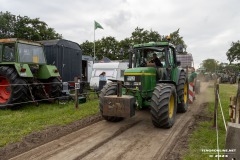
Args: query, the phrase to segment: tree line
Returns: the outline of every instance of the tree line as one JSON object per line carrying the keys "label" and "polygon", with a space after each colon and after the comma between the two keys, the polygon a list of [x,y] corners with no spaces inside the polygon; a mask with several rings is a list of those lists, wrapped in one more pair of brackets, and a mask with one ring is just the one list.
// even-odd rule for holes
{"label": "tree line", "polygon": [[14,15],[9,12],[0,12],[0,38],[19,38],[29,40],[37,41],[44,40],[57,39],[61,39],[62,35],[56,32],[53,28],[49,27],[48,27],[47,23],[44,22],[37,18],[32,19],[27,16],[23,16],[17,15],[19,16]]}
{"label": "tree line", "polygon": [[[42,21],[38,18],[31,18],[27,16],[14,15],[7,11],[8,12],[0,12],[0,38],[19,38],[23,39],[36,41],[58,39],[63,39],[62,35],[56,32],[54,28],[49,27],[46,22]],[[132,45],[136,44],[149,42],[153,41],[154,42],[159,41],[166,40],[166,35],[162,35],[156,31],[150,30],[145,30],[144,28],[136,27],[134,31],[131,34],[131,36],[119,41],[114,37],[111,36],[105,37],[95,42],[96,48],[96,57],[101,60],[104,56],[114,60],[117,59],[128,59],[129,48],[130,49]],[[226,55],[230,63],[229,66],[240,66],[238,62],[240,59],[240,40],[232,43],[230,47],[226,53]],[[220,68],[227,65],[226,64],[219,62],[214,59],[207,59],[203,61],[202,66],[211,72],[213,69]],[[179,32],[179,29],[176,30],[171,33],[170,32],[171,42],[176,45],[182,45],[186,52],[187,46]],[[89,41],[85,41],[80,45],[84,55],[88,55],[93,56],[93,42]]]}
{"label": "tree line", "polygon": [[[131,36],[119,41],[115,39],[116,38],[111,36],[107,37],[103,37],[102,39],[96,41],[95,44],[96,52],[96,56],[98,59],[102,59],[103,57],[107,57],[113,60],[120,59],[128,59],[128,57],[129,49],[135,44],[145,43],[149,42],[166,41],[167,41],[166,36],[164,35],[160,35],[157,31],[149,30],[151,31],[146,30],[143,28],[138,27],[132,32]],[[179,31],[179,29],[170,34],[171,40],[172,43],[176,45],[181,45],[186,50],[187,46],[184,41],[182,36],[180,36]],[[95,42],[85,41],[80,45],[82,50],[85,55],[88,55],[93,56],[93,43]]]}

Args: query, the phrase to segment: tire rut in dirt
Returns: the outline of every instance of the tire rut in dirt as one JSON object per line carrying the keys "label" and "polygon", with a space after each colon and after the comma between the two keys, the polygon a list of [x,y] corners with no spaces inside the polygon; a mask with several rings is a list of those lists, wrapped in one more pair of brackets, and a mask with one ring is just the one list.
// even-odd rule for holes
{"label": "tire rut in dirt", "polygon": [[11,90],[10,93],[10,97],[5,101],[7,102],[0,104],[4,106],[1,107],[0,105],[0,108],[10,108],[15,109],[21,106],[18,104],[14,105],[14,103],[19,103],[27,101],[29,98],[29,94],[28,89],[26,83],[26,81],[22,78],[18,76],[18,74],[14,68],[7,66],[1,66],[0,69],[0,76],[4,78],[8,81],[9,81],[9,84],[13,86],[10,86]]}
{"label": "tire rut in dirt", "polygon": [[[151,108],[152,122],[155,127],[162,128],[170,128],[174,123],[176,114],[177,106],[176,107],[177,101],[176,90],[174,85],[170,84],[166,84],[162,83],[157,85],[154,90],[151,101]],[[174,106],[173,110],[169,110],[169,108],[171,104],[171,100],[173,100]]]}
{"label": "tire rut in dirt", "polygon": [[104,96],[113,95],[117,95],[117,83],[111,82],[109,83],[108,83],[104,86],[99,95],[99,102],[100,100],[99,105],[100,111],[104,119],[111,122],[118,122],[124,119],[122,117],[106,116],[103,115],[103,98]]}
{"label": "tire rut in dirt", "polygon": [[85,157],[89,154],[93,152],[95,152],[93,151],[99,148],[116,137],[120,135],[129,129],[133,127],[141,122],[141,120],[140,120],[138,121],[137,121],[133,123],[126,125],[120,128],[114,133],[113,134],[113,135],[101,142],[97,144],[93,147],[91,148],[83,154],[79,156],[74,159],[75,160],[83,159]]}
{"label": "tire rut in dirt", "polygon": [[21,142],[14,143],[8,145],[3,148],[0,148],[0,160],[10,159],[11,158],[38,147],[42,145],[55,140],[59,138],[83,128],[84,128],[100,121],[103,120],[101,115],[99,114],[95,114],[97,115],[90,116],[74,122],[68,125],[64,126],[56,126],[50,127],[42,131],[32,133],[23,138]]}
{"label": "tire rut in dirt", "polygon": [[[178,98],[180,102],[178,102],[177,112],[183,113],[187,111],[188,107],[188,99],[188,95],[184,95],[186,94],[186,90],[184,89],[187,89],[188,90],[186,73],[182,71],[181,70],[178,82],[177,91]],[[187,97],[185,97],[183,96],[187,96]],[[186,100],[183,99],[186,98]]]}

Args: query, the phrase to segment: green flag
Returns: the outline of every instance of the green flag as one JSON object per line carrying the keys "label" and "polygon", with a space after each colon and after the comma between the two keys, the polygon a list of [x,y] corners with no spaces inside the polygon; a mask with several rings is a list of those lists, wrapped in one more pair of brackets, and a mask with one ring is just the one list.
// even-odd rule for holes
{"label": "green flag", "polygon": [[103,28],[98,22],[94,21],[94,25],[96,31],[97,28],[103,29]]}

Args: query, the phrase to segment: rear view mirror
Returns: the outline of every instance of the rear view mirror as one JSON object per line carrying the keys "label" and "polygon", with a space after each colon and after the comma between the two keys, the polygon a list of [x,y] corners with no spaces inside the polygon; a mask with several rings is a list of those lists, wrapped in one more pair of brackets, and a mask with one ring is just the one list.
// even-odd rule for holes
{"label": "rear view mirror", "polygon": [[184,46],[181,44],[180,44],[176,46],[176,49],[178,53],[183,53]]}

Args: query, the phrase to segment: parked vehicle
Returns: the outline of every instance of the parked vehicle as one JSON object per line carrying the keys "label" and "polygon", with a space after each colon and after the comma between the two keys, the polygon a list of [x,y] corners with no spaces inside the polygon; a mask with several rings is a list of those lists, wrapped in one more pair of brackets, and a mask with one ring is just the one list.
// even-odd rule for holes
{"label": "parked vehicle", "polygon": [[110,82],[110,79],[115,80],[119,80],[123,81],[124,79],[124,72],[128,67],[129,62],[112,62],[108,63],[94,63],[93,65],[92,74],[90,82],[90,87],[95,88],[93,89],[98,89],[99,85],[99,76],[102,72],[106,72],[106,75],[107,83]]}
{"label": "parked vehicle", "polygon": [[52,40],[40,41],[44,46],[44,50],[46,54],[46,59],[48,64],[51,64],[56,65],[62,78],[62,81],[65,82],[74,81],[74,77],[79,77],[82,81],[82,70],[84,70],[82,67],[82,52],[80,48],[80,45],[74,42],[67,40],[62,39],[58,39],[56,40]]}
{"label": "parked vehicle", "polygon": [[62,87],[61,86],[60,77],[58,69],[53,65],[47,65],[46,62],[45,55],[43,51],[43,46],[39,43],[34,42],[30,41],[26,41],[14,38],[8,39],[0,39],[0,108],[10,108],[19,106],[23,102],[25,102],[29,100],[37,103],[36,100],[47,99],[51,98],[53,99],[59,97],[61,94]]}

